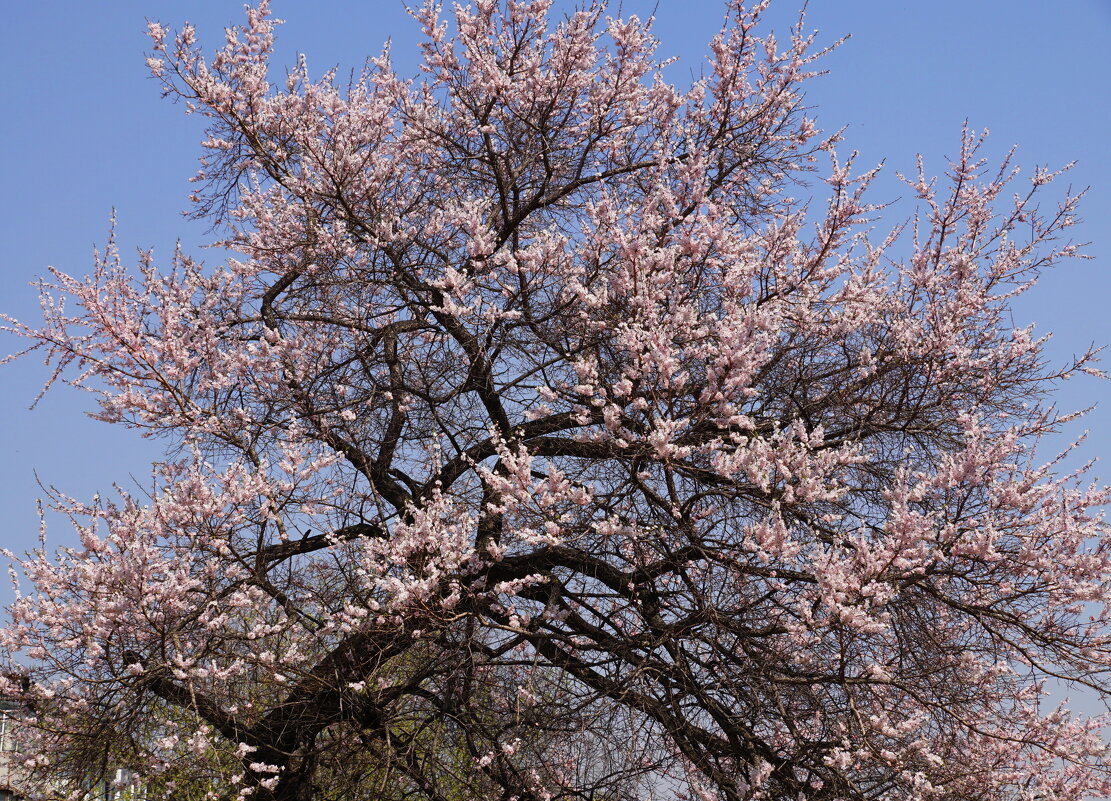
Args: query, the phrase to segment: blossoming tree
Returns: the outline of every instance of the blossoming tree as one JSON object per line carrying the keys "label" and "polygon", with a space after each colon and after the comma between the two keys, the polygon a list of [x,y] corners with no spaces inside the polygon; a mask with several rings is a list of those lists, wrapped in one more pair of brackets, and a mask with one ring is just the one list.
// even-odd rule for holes
{"label": "blossoming tree", "polygon": [[1038,206],[1043,170],[1021,185],[1009,166],[988,170],[969,131],[944,180],[908,179],[920,211],[888,235],[863,195],[873,173],[854,173],[806,115],[799,86],[814,70],[811,38],[758,36],[760,11],[731,0],[703,76],[682,91],[663,80],[648,24],[591,6],[554,20],[547,0],[479,0],[448,15],[431,2],[413,13],[424,29],[422,77],[405,81],[382,54],[349,84],[297,65],[276,85],[269,61],[275,24],[264,1],[209,59],[187,25],[175,35],[151,23],[153,74],[211,123],[194,208],[216,225],[237,257],[212,268],[177,253],[171,266],[125,265],[111,244],[85,279],[57,272],[42,285],[44,321],[7,324],[55,364],[57,377],[95,392],[101,417],[168,443],[149,490],[86,503],[58,495],[53,503],[74,520],[81,547],[15,557],[26,584],[0,637],[9,666],[5,690],[26,700],[37,769],[79,790],[86,777],[122,765],[163,797],[510,799],[1077,799],[1111,793],[1101,726],[1046,699],[1060,684],[1109,691],[1109,534],[1099,514],[1108,492],[1035,457],[1036,446],[1062,422],[1045,399],[1057,380],[1091,365],[1091,353],[1064,369],[1047,367],[1040,340],[1010,323],[1009,304],[1043,269],[1075,251],[1064,239],[1076,198]]}

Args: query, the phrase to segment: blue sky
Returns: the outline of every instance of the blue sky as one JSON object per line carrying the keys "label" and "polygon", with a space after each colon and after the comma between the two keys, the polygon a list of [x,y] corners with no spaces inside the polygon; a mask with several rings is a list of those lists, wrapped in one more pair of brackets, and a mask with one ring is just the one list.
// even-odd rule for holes
{"label": "blue sky", "polygon": [[[1014,322],[1056,332],[1050,355],[1059,362],[1093,342],[1111,343],[1111,326],[1104,308],[1111,291],[1111,165],[1108,155],[1111,1],[1073,0],[1052,5],[1031,0],[937,0],[926,3],[894,3],[889,0],[811,0],[807,26],[818,28],[825,43],[851,33],[853,38],[825,59],[829,75],[812,82],[807,96],[825,130],[847,127],[845,149],[859,149],[861,166],[887,161],[873,199],[890,202],[905,194],[893,175],[910,170],[919,151],[932,171],[944,170],[944,157],[955,152],[963,120],[992,130],[991,149],[995,155],[1018,143],[1018,162],[1028,167],[1079,161],[1070,178],[1076,188],[1091,186],[1076,239],[1091,242],[1092,261],[1074,263],[1053,273],[1016,307]],[[165,258],[178,238],[196,256],[210,237],[202,224],[181,219],[198,149],[199,122],[161,98],[143,65],[146,16],[174,25],[189,19],[213,48],[221,42],[223,25],[239,21],[242,7],[237,0],[114,0],[110,3],[38,0],[6,4],[0,33],[0,108],[5,109],[0,130],[3,258],[0,262],[0,311],[35,321],[38,303],[27,283],[51,265],[79,275],[90,269],[92,247],[106,239],[108,214],[117,208],[119,241],[125,249],[152,247]],[[48,371],[33,358],[0,368],[0,506],[5,512],[0,544],[18,551],[30,548],[37,537],[37,478],[79,498],[145,480],[158,445],[84,417],[92,398],[63,387],[27,411]],[[296,51],[304,51],[315,74],[335,64],[351,69],[391,38],[400,71],[413,72],[415,27],[403,12],[401,0],[275,0],[276,14],[288,21],[279,34],[280,63],[291,63]],[[664,42],[660,54],[680,56],[670,75],[677,83],[700,68],[705,43],[717,29],[721,7],[715,0],[659,0],[657,32]],[[1085,378],[1069,383],[1059,397],[1064,408],[1103,404],[1072,432],[1091,430],[1084,456],[1111,455],[1111,384]],[[777,0],[768,21],[781,31],[795,18],[797,0]],[[649,14],[657,0],[623,0],[625,13]],[[906,219],[913,209],[905,200],[895,207],[890,222]],[[72,541],[63,527],[52,527],[49,539],[58,544]],[[19,344],[4,336],[0,351],[11,352]]]}

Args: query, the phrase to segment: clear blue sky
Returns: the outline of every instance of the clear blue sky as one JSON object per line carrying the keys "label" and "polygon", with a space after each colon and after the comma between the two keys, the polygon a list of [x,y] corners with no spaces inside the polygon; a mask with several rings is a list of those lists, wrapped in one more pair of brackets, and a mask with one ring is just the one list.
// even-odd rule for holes
{"label": "clear blue sky", "polygon": [[[831,74],[812,83],[808,96],[825,130],[847,126],[847,147],[861,151],[861,166],[887,159],[888,170],[874,198],[887,201],[903,194],[893,173],[911,169],[918,151],[937,172],[955,150],[962,121],[991,129],[994,153],[1018,143],[1022,165],[1078,163],[1071,179],[1075,186],[1092,186],[1077,239],[1091,241],[1094,259],[1045,275],[1043,285],[1019,304],[1014,321],[1056,332],[1052,353],[1058,361],[1094,342],[1111,343],[1106,305],[1111,291],[1111,165],[1107,150],[1110,118],[1111,1],[1079,0],[1049,4],[1032,0],[811,0],[808,26],[819,28],[826,43],[849,33],[854,37],[825,61]],[[242,18],[239,0],[116,0],[100,3],[71,0],[8,1],[0,17],[0,133],[3,249],[0,310],[31,320],[37,317],[36,297],[27,284],[49,264],[80,275],[89,269],[91,248],[105,239],[110,209],[118,209],[120,242],[125,248],[152,247],[165,257],[178,237],[196,255],[207,237],[204,226],[180,218],[200,139],[197,121],[163,99],[143,68],[145,16],[175,25],[188,18],[213,48],[222,41],[222,26]],[[27,410],[47,372],[33,360],[0,368],[0,507],[5,511],[0,543],[18,551],[33,546],[37,532],[35,475],[79,498],[145,477],[159,450],[126,431],[84,418],[92,398],[62,386],[31,411]],[[391,37],[400,70],[413,72],[415,27],[403,12],[401,0],[275,0],[276,15],[287,20],[278,42],[283,64],[304,50],[315,74],[335,64],[354,68]],[[676,82],[699,70],[705,43],[717,29],[721,8],[716,0],[658,0],[658,33],[664,41],[661,53],[682,58],[670,74]],[[1084,454],[1111,457],[1111,384],[1085,379],[1072,382],[1059,398],[1066,409],[1102,404],[1077,430],[1092,429]],[[794,19],[797,0],[777,0],[770,21],[781,31]],[[648,14],[657,0],[624,0],[625,13]],[[73,541],[63,527],[55,526],[50,535],[55,544]],[[891,219],[909,216],[912,207],[904,201]],[[18,345],[5,336],[0,349],[8,353]],[[0,601],[11,596],[0,585]]]}

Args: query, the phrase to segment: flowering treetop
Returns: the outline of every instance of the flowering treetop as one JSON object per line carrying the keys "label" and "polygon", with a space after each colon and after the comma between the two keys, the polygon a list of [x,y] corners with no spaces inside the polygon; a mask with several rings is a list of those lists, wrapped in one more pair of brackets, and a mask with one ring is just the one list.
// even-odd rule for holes
{"label": "flowering treetop", "polygon": [[[275,24],[264,1],[209,59],[187,25],[175,35],[153,22],[150,70],[210,124],[194,210],[220,227],[235,258],[207,268],[179,252],[167,269],[146,255],[126,266],[112,243],[84,279],[57,272],[43,284],[43,323],[8,323],[55,365],[57,377],[96,393],[100,418],[167,441],[149,496],[121,491],[115,501],[54,498],[79,531],[81,548],[14,557],[28,584],[0,635],[16,691],[31,708],[37,768],[79,790],[90,771],[123,765],[168,797],[511,799],[1078,799],[1111,793],[1100,723],[1047,707],[1047,680],[1109,691],[1107,490],[1035,460],[1035,446],[1062,422],[1044,400],[1056,381],[1093,360],[1051,370],[1031,329],[1013,329],[1008,306],[1047,267],[1075,252],[1064,239],[1077,199],[1044,210],[1036,199],[1050,172],[1021,185],[1009,163],[989,171],[969,130],[944,180],[910,178],[920,212],[888,235],[864,195],[874,172],[855,173],[805,113],[799,85],[814,72],[813,40],[798,31],[782,42],[756,31],[765,4],[731,3],[703,75],[683,90],[664,81],[648,22],[610,18],[599,2],[554,21],[548,0],[480,0],[446,14],[433,2],[413,11],[424,30],[422,76],[399,78],[385,52],[347,84],[331,72],[313,80],[303,59],[276,85],[269,64]],[[808,205],[788,197],[808,175],[826,186]]]}

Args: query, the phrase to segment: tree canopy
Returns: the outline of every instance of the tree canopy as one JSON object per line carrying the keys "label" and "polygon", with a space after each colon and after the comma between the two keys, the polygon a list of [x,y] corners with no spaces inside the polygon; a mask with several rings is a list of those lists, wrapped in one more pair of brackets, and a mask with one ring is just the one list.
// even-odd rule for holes
{"label": "tree canopy", "polygon": [[67,381],[96,393],[100,419],[164,439],[167,450],[148,487],[86,502],[58,494],[53,505],[74,520],[81,547],[13,556],[26,583],[0,636],[9,677],[3,689],[27,703],[34,768],[75,790],[119,767],[161,797],[228,799],[799,799],[1081,799],[1111,792],[1102,724],[1048,703],[1051,682],[1109,692],[1111,571],[1104,488],[1038,459],[1038,445],[1064,422],[1051,405],[1052,387],[1075,370],[1094,370],[1092,352],[1059,369],[1046,364],[1042,340],[1011,322],[1011,301],[1075,248],[1065,237],[1078,199],[1038,200],[1056,174],[984,163],[980,135],[966,129],[944,179],[908,178],[918,209],[887,228],[865,192],[876,171],[857,171],[810,117],[801,93],[819,55],[801,26],[781,42],[757,28],[764,6],[730,1],[703,74],[683,89],[665,81],[649,21],[611,18],[598,2],[556,19],[547,0],[480,0],[447,13],[431,2],[412,12],[424,29],[422,75],[404,80],[383,53],[347,82],[331,71],[314,80],[303,60],[275,82],[270,61],[275,23],[264,0],[209,58],[190,29],[150,24],[152,74],[210,124],[193,204],[236,256],[207,266],[180,252],[163,268],[148,254],[127,265],[113,241],[83,279],[56,272],[42,283],[44,321],[7,323]]}

